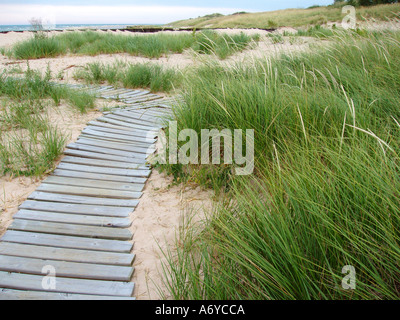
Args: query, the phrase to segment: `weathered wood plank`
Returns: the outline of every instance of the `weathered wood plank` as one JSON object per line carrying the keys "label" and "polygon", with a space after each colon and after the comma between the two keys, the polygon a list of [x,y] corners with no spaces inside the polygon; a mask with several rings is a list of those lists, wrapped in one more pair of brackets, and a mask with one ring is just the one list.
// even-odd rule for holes
{"label": "weathered wood plank", "polygon": [[91,166],[71,164],[65,163],[60,163],[58,167],[56,168],[64,170],[80,171],[96,173],[114,175],[133,177],[148,177],[152,171],[148,170],[140,170],[128,169],[108,168]]}
{"label": "weathered wood plank", "polygon": [[42,201],[36,201],[28,200],[23,202],[19,208],[19,209],[23,209],[41,211],[45,211],[57,213],[79,214],[95,216],[120,217],[129,217],[134,210],[134,206],[130,207],[117,207],[94,205],[90,205],[67,203],[62,203]]}
{"label": "weathered wood plank", "polygon": [[36,221],[60,223],[93,226],[107,227],[128,228],[131,226],[132,222],[127,218],[120,218],[101,216],[79,215],[75,214],[53,213],[55,212],[21,209],[12,217],[15,219],[32,220]]}
{"label": "weathered wood plank", "polygon": [[127,241],[111,240],[78,237],[39,233],[7,230],[1,239],[1,241],[8,242],[53,247],[74,249],[122,253],[130,253],[132,249],[133,244]]}
{"label": "weathered wood plank", "polygon": [[[136,131],[129,131],[112,128],[105,127],[94,125],[89,125],[87,128],[91,130],[99,131],[108,133],[117,134],[125,136],[132,137],[141,138],[149,143],[154,143],[156,139],[154,139],[157,135],[157,131],[150,131],[144,132],[143,130],[135,132]],[[138,140],[134,142],[138,142],[142,140],[138,139],[136,139]]]}
{"label": "weathered wood plank", "polygon": [[140,192],[144,189],[144,184],[125,184],[117,182],[114,182],[95,180],[76,178],[71,178],[56,176],[49,176],[43,183],[49,184],[53,184],[73,186],[78,186],[95,188],[116,190],[136,192]]}
{"label": "weathered wood plank", "polygon": [[85,128],[82,132],[83,134],[88,135],[107,138],[111,138],[115,140],[119,141],[122,143],[134,143],[153,144],[155,141],[155,139],[151,138],[153,133],[152,132],[150,133],[148,138],[146,137],[133,136],[113,133],[101,131],[102,130],[96,130],[92,126]]}
{"label": "weathered wood plank", "polygon": [[75,301],[80,300],[84,301],[96,300],[104,301],[109,300],[137,300],[133,297],[120,297],[114,296],[92,295],[86,295],[63,293],[56,293],[33,291],[26,291],[10,289],[0,288],[0,300],[4,301],[23,300],[44,300],[49,301],[66,300],[70,300]]}
{"label": "weathered wood plank", "polygon": [[162,99],[162,97],[161,96],[153,95],[148,95],[140,98],[134,99],[126,99],[125,102],[130,103],[135,103],[151,101]]}
{"label": "weathered wood plank", "polygon": [[133,236],[131,232],[127,229],[100,227],[87,226],[79,225],[71,225],[60,223],[45,222],[26,220],[17,219],[12,222],[8,229],[18,231],[42,233],[48,234],[59,235],[73,236],[80,237],[104,239],[117,240],[131,240]]}
{"label": "weathered wood plank", "polygon": [[33,200],[55,202],[69,203],[76,204],[91,205],[108,206],[117,207],[115,206],[124,207],[136,207],[140,201],[136,200],[131,200],[117,199],[105,198],[91,197],[71,195],[56,194],[44,192],[34,191],[27,199]]}
{"label": "weathered wood plank", "polygon": [[115,155],[116,156],[129,158],[133,158],[144,161],[145,162],[148,155],[146,153],[150,154],[154,152],[154,148],[150,148],[146,150],[143,150],[143,152],[132,152],[115,149],[108,148],[106,147],[102,147],[86,144],[84,144],[80,142],[75,142],[77,143],[70,143],[67,147],[68,149],[72,149],[99,153]]}
{"label": "weathered wood plank", "polygon": [[[129,144],[133,142],[124,141],[119,139],[112,138],[107,136],[101,136],[92,134],[88,134],[82,133],[79,138],[95,140],[100,141],[105,141],[114,143],[118,143]],[[139,146],[148,147],[152,145],[153,145],[153,143],[145,142],[135,142],[135,145]],[[136,158],[135,161],[138,161]]]}
{"label": "weathered wood plank", "polygon": [[109,123],[123,127],[125,127],[135,129],[141,129],[147,131],[153,131],[158,129],[160,128],[155,127],[151,127],[133,124],[125,122],[118,120],[112,119],[104,116],[97,119],[97,121],[99,121]]}
{"label": "weathered wood plank", "polygon": [[81,187],[61,185],[43,183],[35,190],[39,191],[58,194],[71,195],[77,195],[97,197],[103,198],[122,199],[138,199],[142,196],[142,192],[136,192],[120,191],[108,189],[93,188],[85,187]]}
{"label": "weathered wood plank", "polygon": [[109,128],[126,131],[127,132],[133,132],[139,135],[141,131],[143,133],[140,135],[146,137],[147,135],[148,130],[130,128],[128,127],[116,125],[108,123],[95,120],[93,120],[87,123],[89,124],[87,125],[99,127]]}
{"label": "weathered wood plank", "polygon": [[111,181],[129,183],[134,183],[143,184],[146,182],[146,178],[133,177],[113,175],[94,173],[88,173],[80,171],[68,170],[56,169],[53,173],[54,176],[68,177],[89,179],[103,181]]}
{"label": "weathered wood plank", "polygon": [[151,115],[150,114],[146,114],[146,111],[128,111],[118,109],[118,110],[113,111],[112,114],[116,114],[117,115],[134,119],[141,120],[149,122],[157,122],[163,119],[161,118],[163,117]]}
{"label": "weathered wood plank", "polygon": [[142,165],[143,163],[143,159],[131,158],[124,157],[112,155],[101,153],[91,152],[78,150],[70,149],[66,149],[64,152],[65,155],[75,156],[80,157],[84,157],[90,159],[106,160],[122,162],[129,162],[133,164],[137,164]]}
{"label": "weathered wood plank", "polygon": [[151,122],[151,123],[145,120],[130,118],[125,116],[121,116],[113,113],[114,114],[109,114],[105,116],[105,118],[112,119],[128,123],[128,124],[139,125],[151,131],[152,130],[158,129],[162,127],[157,123],[155,122]]}
{"label": "weathered wood plank", "polygon": [[94,146],[78,143],[72,143],[67,146],[67,148],[72,149],[85,151],[94,152],[119,156],[123,157],[139,159],[145,162],[146,156],[147,158],[146,154],[139,153],[135,152],[128,152],[120,150],[103,147]]}
{"label": "weathered wood plank", "polygon": [[57,278],[62,277],[84,279],[119,281],[130,281],[134,270],[132,267],[91,264],[71,262],[51,260],[47,260],[10,256],[0,255],[0,271],[22,273],[38,275],[43,275],[42,271],[44,267],[51,266],[55,269]]}
{"label": "weathered wood plank", "polygon": [[135,258],[135,254],[122,253],[106,252],[82,250],[77,249],[59,248],[40,246],[23,244],[8,242],[0,242],[0,254],[4,255],[24,257],[42,259],[73,262],[97,264],[123,266],[131,266]]}
{"label": "weathered wood plank", "polygon": [[149,153],[153,153],[155,150],[155,145],[153,144],[140,144],[120,143],[107,141],[96,139],[79,138],[76,142],[76,143],[80,145],[82,144],[94,147],[101,147],[105,148],[114,149],[127,152],[134,152],[146,154]]}
{"label": "weathered wood plank", "polygon": [[[108,295],[115,296],[132,296],[134,289],[134,284],[129,282],[102,281],[98,280],[74,279],[57,277],[56,288],[53,292],[58,292],[78,294]],[[0,272],[0,287],[6,288],[23,290],[48,291],[42,287],[43,276],[12,273],[4,272]]]}
{"label": "weathered wood plank", "polygon": [[90,159],[71,156],[67,156],[62,159],[62,162],[75,164],[88,165],[92,165],[102,167],[112,168],[129,169],[142,170],[146,170],[150,169],[147,166],[143,165],[135,164],[128,162],[122,162],[106,160]]}

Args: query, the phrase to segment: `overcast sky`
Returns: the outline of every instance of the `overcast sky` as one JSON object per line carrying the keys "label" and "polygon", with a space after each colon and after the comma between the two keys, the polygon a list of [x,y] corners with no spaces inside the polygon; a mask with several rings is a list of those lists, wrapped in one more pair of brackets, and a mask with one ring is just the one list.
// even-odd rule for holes
{"label": "overcast sky", "polygon": [[50,23],[63,24],[163,24],[177,20],[191,18],[217,12],[224,14],[229,14],[240,11],[254,12],[259,11],[268,11],[289,8],[305,8],[315,4],[324,5],[331,4],[334,0],[302,0],[298,1],[292,0],[260,0],[254,1],[232,0],[212,0],[192,1],[174,0],[164,1],[156,0],[146,1],[124,0],[98,0],[94,1],[78,0],[63,1],[55,0],[0,0],[0,25],[7,25],[28,24],[31,18],[42,18]]}

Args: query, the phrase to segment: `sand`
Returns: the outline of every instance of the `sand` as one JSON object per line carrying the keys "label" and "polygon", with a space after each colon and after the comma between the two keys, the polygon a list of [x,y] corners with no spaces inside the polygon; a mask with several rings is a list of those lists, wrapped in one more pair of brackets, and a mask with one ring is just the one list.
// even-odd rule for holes
{"label": "sand", "polygon": [[[183,219],[185,215],[194,210],[199,218],[203,209],[210,209],[212,205],[212,192],[195,186],[174,185],[171,178],[154,170],[147,183],[140,203],[133,214],[133,223],[131,229],[134,233],[135,273],[132,281],[136,284],[135,295],[138,299],[153,299],[170,298],[162,280],[161,266],[164,260],[162,252],[168,248],[172,248]],[[74,83],[73,75],[76,70],[91,62],[112,63],[118,60],[134,63],[152,62],[183,70],[189,66],[199,64],[203,60],[216,59],[208,56],[201,59],[190,49],[181,54],[174,54],[158,59],[152,59],[130,56],[126,54],[100,55],[94,57],[84,56],[66,56],[48,59],[29,60],[29,67],[44,73],[49,66],[55,81]],[[0,236],[5,232],[19,206],[40,184],[45,177],[40,178],[13,177],[8,176],[0,178]],[[282,52],[300,52],[308,49],[313,39],[300,39],[298,43],[294,44],[287,42],[280,44],[273,44],[269,38],[265,37],[266,32],[259,30],[244,30],[248,34],[260,33],[264,36],[257,47],[235,55],[225,60],[226,65],[233,64],[239,61],[248,61],[254,58],[273,56]],[[69,136],[68,143],[75,141],[89,120],[99,117],[101,113],[95,110],[85,115],[81,115],[67,106],[63,105],[49,110],[49,117]],[[28,32],[20,33],[11,32],[7,34],[0,34],[0,47],[9,48],[16,43],[31,38],[32,34]],[[5,69],[17,73],[21,73],[27,69],[27,62],[14,60],[0,55],[0,72]],[[107,106],[106,101],[97,101],[98,108]],[[228,30],[224,29],[220,32],[235,33],[243,30]],[[124,32],[129,36],[134,33]],[[62,75],[59,80],[58,75]]]}
{"label": "sand", "polygon": [[[8,175],[6,176],[0,177],[0,233],[0,237],[2,236],[12,221],[12,217],[18,210],[18,206],[22,204],[27,198],[40,184],[47,176],[47,174],[40,178],[22,177],[13,177]],[[93,110],[84,115],[80,114],[67,104],[61,104],[60,106],[54,107],[48,107],[47,112],[46,112],[52,124],[64,132],[67,138],[67,144],[75,141],[80,134],[83,128],[85,128],[88,121],[92,120],[101,116],[101,112],[97,110]],[[59,158],[56,164],[61,161],[62,157]],[[98,105],[105,102],[98,102]]]}

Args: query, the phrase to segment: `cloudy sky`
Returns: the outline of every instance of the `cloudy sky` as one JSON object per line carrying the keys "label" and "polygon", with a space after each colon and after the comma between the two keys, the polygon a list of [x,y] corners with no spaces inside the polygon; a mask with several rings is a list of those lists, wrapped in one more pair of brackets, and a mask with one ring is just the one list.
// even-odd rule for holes
{"label": "cloudy sky", "polygon": [[42,18],[50,23],[65,24],[163,24],[177,20],[189,18],[217,12],[224,14],[229,14],[240,11],[254,12],[259,11],[268,11],[289,8],[305,8],[315,4],[324,5],[331,4],[334,0],[258,0],[254,1],[232,0],[207,0],[197,1],[171,0],[167,1],[155,0],[146,1],[126,0],[98,0],[94,1],[80,0],[61,1],[57,0],[0,0],[0,25],[6,25],[29,24],[30,18]]}

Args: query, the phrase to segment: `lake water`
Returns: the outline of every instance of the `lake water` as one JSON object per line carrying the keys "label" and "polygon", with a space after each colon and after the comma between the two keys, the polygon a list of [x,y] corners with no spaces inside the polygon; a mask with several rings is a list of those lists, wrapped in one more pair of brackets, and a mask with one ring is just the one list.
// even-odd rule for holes
{"label": "lake water", "polygon": [[[73,29],[80,28],[101,29],[123,29],[127,27],[127,25],[125,24],[91,24],[60,24],[55,26],[54,30],[58,30]],[[15,31],[32,31],[33,27],[30,25],[0,25],[0,32]]]}

